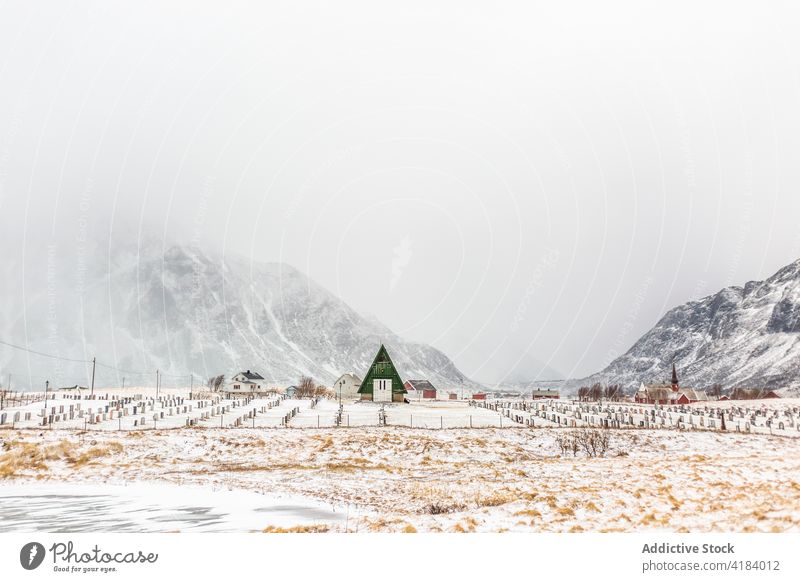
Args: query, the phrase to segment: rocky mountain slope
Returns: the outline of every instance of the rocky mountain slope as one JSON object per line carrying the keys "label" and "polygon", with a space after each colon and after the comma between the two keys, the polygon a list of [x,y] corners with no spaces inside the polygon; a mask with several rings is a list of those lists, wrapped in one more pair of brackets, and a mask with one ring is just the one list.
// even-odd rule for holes
{"label": "rocky mountain slope", "polygon": [[671,310],[625,354],[615,360],[603,371],[583,380],[570,382],[571,387],[599,382],[620,382],[631,389],[641,382],[668,381],[673,358],[677,365],[682,383],[687,386],[704,387],[719,383],[726,387],[770,387],[794,394],[800,393],[800,259],[785,267],[764,281],[752,281],[741,287],[728,287],[713,295],[677,307]]}
{"label": "rocky mountain slope", "polygon": [[[276,385],[294,384],[303,373],[329,386],[343,371],[363,374],[383,342],[405,378],[428,378],[440,388],[477,388],[443,353],[427,345],[405,341],[378,321],[364,317],[301,272],[283,263],[253,263],[237,256],[216,257],[194,248],[173,245],[165,250],[160,247],[110,252],[99,268],[59,258],[39,266],[27,258],[27,284],[20,292],[20,264],[5,269],[4,294],[9,300],[2,307],[2,339],[66,359],[90,359],[95,354],[98,361],[96,385],[119,385],[124,377],[127,385],[154,385],[156,368],[163,373],[162,386],[187,386],[193,373],[195,383],[217,373],[231,374],[246,369],[257,371]],[[0,345],[0,373],[10,372],[17,376],[17,385],[40,385],[47,376],[53,385],[87,384],[91,366],[27,353]],[[43,280],[33,283],[31,271],[41,271]]]}

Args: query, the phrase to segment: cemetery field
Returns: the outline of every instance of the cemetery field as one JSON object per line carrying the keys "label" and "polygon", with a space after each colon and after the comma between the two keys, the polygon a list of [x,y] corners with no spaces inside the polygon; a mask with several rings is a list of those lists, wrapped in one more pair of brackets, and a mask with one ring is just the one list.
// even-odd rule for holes
{"label": "cemetery field", "polygon": [[[800,446],[798,439],[758,434],[643,429],[607,430],[610,445],[603,457],[590,458],[583,452],[563,454],[557,440],[576,431],[569,428],[500,428],[423,430],[394,426],[286,429],[274,428],[252,429],[184,428],[140,431],[0,430],[0,522],[7,531],[80,531],[85,528],[126,531],[493,532],[500,531],[555,532],[669,531],[674,532],[800,532]],[[21,505],[37,508],[22,512]]]}

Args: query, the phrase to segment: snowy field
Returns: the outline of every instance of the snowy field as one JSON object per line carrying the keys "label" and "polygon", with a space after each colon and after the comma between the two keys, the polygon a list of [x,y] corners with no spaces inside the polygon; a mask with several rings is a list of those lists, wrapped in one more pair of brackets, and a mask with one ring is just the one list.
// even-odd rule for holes
{"label": "snowy field", "polygon": [[305,428],[389,426],[429,429],[473,428],[542,427],[578,428],[585,426],[636,429],[673,429],[764,434],[800,438],[800,399],[715,402],[665,406],[610,402],[578,402],[566,400],[493,400],[470,403],[466,401],[415,401],[410,404],[381,404],[359,401],[342,403],[341,414],[336,400],[291,399],[276,395],[267,397],[227,399],[218,394],[191,395],[186,391],[155,394],[130,389],[126,391],[98,394],[96,398],[57,393],[47,399],[24,403],[13,402],[0,411],[0,427],[16,429],[59,429],[115,431],[174,429],[186,427],[219,428]]}
{"label": "snowy field", "polygon": [[[0,524],[11,530],[79,531],[94,524],[107,531],[375,531],[379,532],[472,531],[681,531],[764,532],[800,531],[800,440],[756,434],[666,430],[607,430],[611,444],[603,457],[591,458],[582,452],[563,454],[557,439],[581,429],[561,428],[504,428],[419,430],[401,427],[310,428],[298,430],[191,428],[132,431],[0,430]],[[293,420],[313,416],[313,410],[302,410]]]}
{"label": "snowy field", "polygon": [[652,405],[624,402],[583,402],[564,400],[539,400],[535,401],[513,400],[490,401],[478,403],[480,407],[503,413],[520,424],[531,427],[538,426],[566,427],[573,428],[586,427],[640,429],[674,429],[698,431],[714,431],[772,435],[800,439],[800,402],[796,399],[777,399],[773,400],[762,400],[698,403],[683,405]]}
{"label": "snowy field", "polygon": [[[274,428],[279,427],[302,428],[336,427],[340,403],[334,400],[289,399],[278,396],[271,397],[224,399],[219,396],[189,398],[189,393],[146,394],[132,390],[122,393],[100,394],[96,400],[57,393],[50,395],[46,403],[42,400],[7,407],[0,411],[0,426],[18,429],[60,429],[114,431],[172,429],[194,426],[206,428]],[[356,401],[342,403],[341,427],[380,426],[406,426],[412,428],[498,428],[525,425],[505,416],[503,412],[469,406],[466,401],[423,402],[408,404],[388,404],[384,407],[377,403]]]}
{"label": "snowy field", "polygon": [[269,495],[248,491],[215,490],[204,487],[151,482],[120,485],[94,485],[46,482],[0,485],[0,532],[12,532],[46,530],[52,532],[128,532],[133,533],[175,531],[198,532],[225,532],[262,531],[266,520],[274,527],[316,527],[321,523],[347,527],[347,507],[338,512],[336,507],[291,495]]}

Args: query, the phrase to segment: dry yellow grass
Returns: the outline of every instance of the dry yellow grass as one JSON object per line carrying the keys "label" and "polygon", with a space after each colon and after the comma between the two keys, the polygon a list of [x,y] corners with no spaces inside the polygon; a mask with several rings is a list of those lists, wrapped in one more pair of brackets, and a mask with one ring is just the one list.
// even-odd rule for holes
{"label": "dry yellow grass", "polygon": [[478,507],[497,507],[517,500],[519,498],[513,492],[503,491],[501,492],[497,492],[487,495],[480,495],[476,497],[476,503]]}
{"label": "dry yellow grass", "polygon": [[328,525],[307,525],[303,526],[294,526],[286,528],[275,526],[268,526],[262,530],[262,533],[326,533],[330,529]]}
{"label": "dry yellow grass", "polygon": [[541,517],[541,513],[537,510],[533,509],[524,510],[518,511],[513,514],[514,516],[523,517],[531,517],[535,518],[537,517]]}
{"label": "dry yellow grass", "polygon": [[[478,439],[466,430],[455,439],[449,431],[412,432],[394,428],[386,433],[371,429],[340,431],[274,431],[265,439],[264,432],[245,430],[227,433],[186,431],[176,440],[174,431],[146,431],[116,436],[110,433],[9,432],[0,452],[0,479],[84,479],[93,474],[100,479],[164,479],[190,484],[209,484],[250,490],[256,481],[262,488],[358,506],[360,530],[399,532],[411,527],[420,531],[481,531],[502,525],[537,531],[569,531],[577,522],[588,531],[630,531],[645,528],[698,531],[743,531],[800,530],[796,509],[800,503],[800,456],[782,441],[746,438],[736,447],[728,436],[689,435],[677,450],[673,435],[642,433],[629,456],[601,460],[556,458],[550,431],[517,432],[482,430]],[[627,485],[606,495],[605,486],[597,486],[599,473],[612,475]],[[363,486],[365,479],[379,481],[397,494],[389,498]],[[655,475],[640,470],[652,458],[661,463]],[[680,454],[665,457],[658,449],[663,441]],[[464,521],[467,515],[481,519],[480,526]],[[757,463],[766,468],[759,472],[743,469]],[[124,439],[125,456],[113,439]],[[512,455],[516,464],[505,463]]]}
{"label": "dry yellow grass", "polygon": [[78,467],[87,464],[96,459],[120,453],[123,451],[123,446],[117,442],[110,442],[103,445],[92,447],[85,451],[78,454],[78,456],[69,456],[65,459],[74,467]]}
{"label": "dry yellow grass", "polygon": [[479,524],[478,521],[471,517],[467,517],[453,525],[451,531],[455,533],[468,533],[475,532],[476,528]]}
{"label": "dry yellow grass", "polygon": [[366,525],[369,531],[375,532],[388,531],[392,531],[394,526],[402,522],[402,520],[395,518],[388,518],[380,517],[373,520],[367,520]]}
{"label": "dry yellow grass", "polygon": [[90,464],[93,460],[121,453],[124,449],[122,444],[116,441],[110,441],[104,444],[91,446],[87,449],[83,449],[81,444],[71,442],[67,440],[62,440],[56,443],[48,444],[42,444],[14,441],[4,443],[5,452],[0,458],[0,478],[11,478],[27,472],[35,472],[37,478],[42,478],[42,473],[48,470],[48,462],[64,461],[74,468]]}
{"label": "dry yellow grass", "polygon": [[589,511],[595,512],[597,513],[601,512],[601,511],[594,502],[590,501],[589,501],[585,504],[585,508]]}

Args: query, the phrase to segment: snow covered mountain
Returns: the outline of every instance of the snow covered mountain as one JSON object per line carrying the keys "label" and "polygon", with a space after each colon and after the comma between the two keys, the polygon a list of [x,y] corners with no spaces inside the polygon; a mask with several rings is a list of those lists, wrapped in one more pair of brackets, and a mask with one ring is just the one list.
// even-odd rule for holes
{"label": "snow covered mountain", "polygon": [[[296,269],[281,263],[254,263],[236,256],[215,257],[192,246],[151,247],[108,252],[100,268],[61,257],[38,266],[27,258],[26,286],[19,291],[20,264],[6,268],[4,297],[9,298],[2,306],[2,339],[47,354],[78,360],[98,358],[96,386],[129,385],[154,385],[156,368],[163,373],[163,386],[187,386],[193,373],[195,383],[219,373],[230,375],[245,368],[257,371],[276,385],[295,384],[303,373],[328,386],[343,372],[364,373],[383,342],[405,378],[427,378],[440,388],[477,388],[443,353],[427,345],[405,341],[378,321],[360,315],[341,300]],[[87,384],[91,365],[44,357],[0,345],[0,373],[11,372],[18,377],[17,384],[38,386],[47,377],[53,385]],[[30,271],[42,271],[39,283],[32,283]]]}
{"label": "snow covered mountain", "polygon": [[619,382],[630,388],[638,386],[641,381],[668,381],[673,357],[683,385],[703,388],[719,382],[725,387],[770,387],[792,393],[800,393],[800,259],[785,267],[764,281],[751,281],[743,287],[728,287],[713,295],[676,307],[670,311],[625,354],[615,360],[601,372],[583,380],[570,382],[571,387],[599,382]]}

